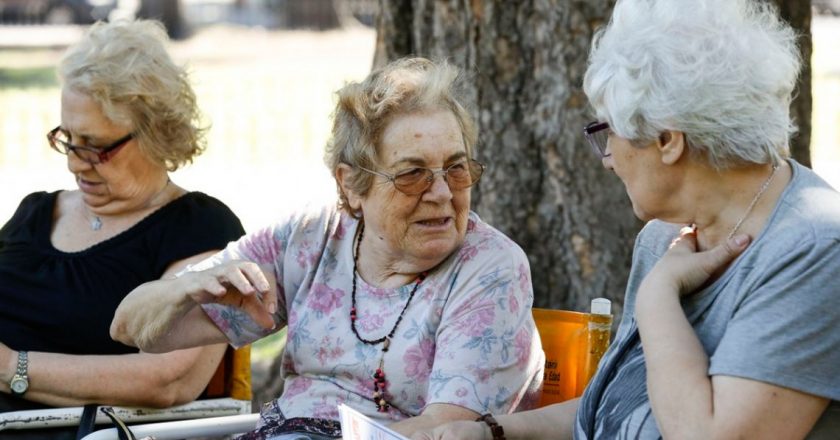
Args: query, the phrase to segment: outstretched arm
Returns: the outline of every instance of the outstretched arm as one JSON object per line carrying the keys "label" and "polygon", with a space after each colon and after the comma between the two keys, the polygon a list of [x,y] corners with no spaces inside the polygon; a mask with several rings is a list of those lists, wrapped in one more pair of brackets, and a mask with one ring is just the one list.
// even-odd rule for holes
{"label": "outstretched arm", "polygon": [[119,305],[111,326],[111,338],[128,345],[136,346],[147,352],[161,352],[222,342],[227,342],[227,338],[202,310],[200,304],[217,303],[235,306],[248,313],[258,324],[267,329],[273,328],[275,324],[272,316],[277,309],[277,300],[273,273],[263,271],[254,262],[232,261],[203,271],[187,273],[177,278],[169,278],[143,284],[131,292]]}

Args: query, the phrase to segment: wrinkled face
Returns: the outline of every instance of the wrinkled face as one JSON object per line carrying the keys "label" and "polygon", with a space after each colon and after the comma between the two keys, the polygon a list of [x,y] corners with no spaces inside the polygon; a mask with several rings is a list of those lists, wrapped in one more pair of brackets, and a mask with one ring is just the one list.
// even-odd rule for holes
{"label": "wrinkled face", "polygon": [[[465,236],[470,204],[471,188],[452,191],[442,176],[437,174],[429,188],[421,194],[409,196],[398,191],[389,180],[381,176],[375,176],[373,186],[364,198],[351,198],[351,204],[361,208],[365,224],[365,242],[370,242],[377,251],[389,256],[390,260],[428,270],[440,263],[461,245]],[[453,114],[447,110],[407,114],[396,117],[384,129],[379,151],[380,165],[377,170],[392,175],[411,167],[443,168],[468,158],[460,128]]]}
{"label": "wrinkled face", "polygon": [[640,148],[631,144],[629,140],[621,137],[611,131],[607,143],[606,155],[602,160],[603,167],[613,171],[622,181],[633,206],[634,214],[641,220],[648,221],[661,215],[664,208],[664,204],[672,190],[666,171],[662,165],[659,153],[655,142]]}
{"label": "wrinkled face", "polygon": [[[150,160],[138,147],[136,139],[132,139],[105,163],[93,165],[81,160],[71,151],[67,156],[68,168],[74,175],[84,201],[91,211],[97,214],[118,214],[142,206],[155,191],[159,190],[160,181],[166,172],[165,167]],[[68,133],[72,145],[100,148],[110,144],[131,132],[131,127],[117,125],[108,119],[103,113],[100,107],[90,96],[68,88],[63,88],[61,100],[61,128]]]}

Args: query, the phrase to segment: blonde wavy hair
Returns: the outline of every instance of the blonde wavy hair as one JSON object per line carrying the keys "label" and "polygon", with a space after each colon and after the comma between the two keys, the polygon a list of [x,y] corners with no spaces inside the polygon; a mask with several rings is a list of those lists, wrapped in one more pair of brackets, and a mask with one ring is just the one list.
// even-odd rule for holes
{"label": "blonde wavy hair", "polygon": [[[434,62],[424,58],[405,58],[394,61],[370,74],[364,81],[349,83],[337,92],[338,100],[333,116],[334,121],[331,136],[326,146],[325,161],[334,177],[340,164],[350,165],[352,170],[348,180],[350,189],[362,196],[366,196],[374,181],[374,176],[357,168],[362,167],[374,169],[379,165],[378,154],[382,135],[387,125],[397,116],[418,112],[438,110],[450,110],[455,117],[461,130],[467,154],[472,159],[477,138],[477,132],[473,118],[461,103],[463,99],[459,87],[462,76],[459,70],[445,62]],[[339,207],[352,215],[347,198],[338,184]]]}
{"label": "blonde wavy hair", "polygon": [[68,49],[59,64],[59,76],[62,86],[88,95],[99,104],[105,116],[113,122],[132,127],[140,148],[148,157],[172,171],[190,162],[205,149],[206,128],[200,126],[201,115],[197,106],[195,94],[189,82],[187,71],[174,63],[165,48],[168,38],[162,23],[150,20],[99,22],[92,25],[79,42]]}

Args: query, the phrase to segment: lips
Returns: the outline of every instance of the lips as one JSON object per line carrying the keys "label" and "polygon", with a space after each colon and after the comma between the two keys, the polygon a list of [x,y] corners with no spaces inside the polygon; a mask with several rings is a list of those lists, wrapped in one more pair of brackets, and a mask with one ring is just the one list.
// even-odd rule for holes
{"label": "lips", "polygon": [[86,180],[81,178],[77,178],[77,184],[82,191],[86,193],[90,193],[94,192],[98,189],[101,184],[100,182],[95,182]]}
{"label": "lips", "polygon": [[436,218],[431,218],[418,221],[416,222],[424,226],[435,227],[446,226],[451,221],[452,217],[440,217]]}

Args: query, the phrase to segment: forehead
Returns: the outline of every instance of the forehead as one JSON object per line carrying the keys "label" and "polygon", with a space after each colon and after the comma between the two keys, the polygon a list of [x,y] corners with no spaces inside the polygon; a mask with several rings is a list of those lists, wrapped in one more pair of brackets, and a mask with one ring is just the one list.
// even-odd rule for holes
{"label": "forehead", "polygon": [[435,110],[405,114],[394,117],[387,125],[383,131],[379,153],[384,165],[393,164],[404,160],[421,161],[428,163],[438,162],[459,153],[467,153],[460,125],[450,110]]}
{"label": "forehead", "polygon": [[113,121],[106,116],[99,103],[88,94],[65,86],[61,92],[61,124],[62,128],[75,134],[97,136],[101,135],[105,136],[125,131],[127,127]]}

